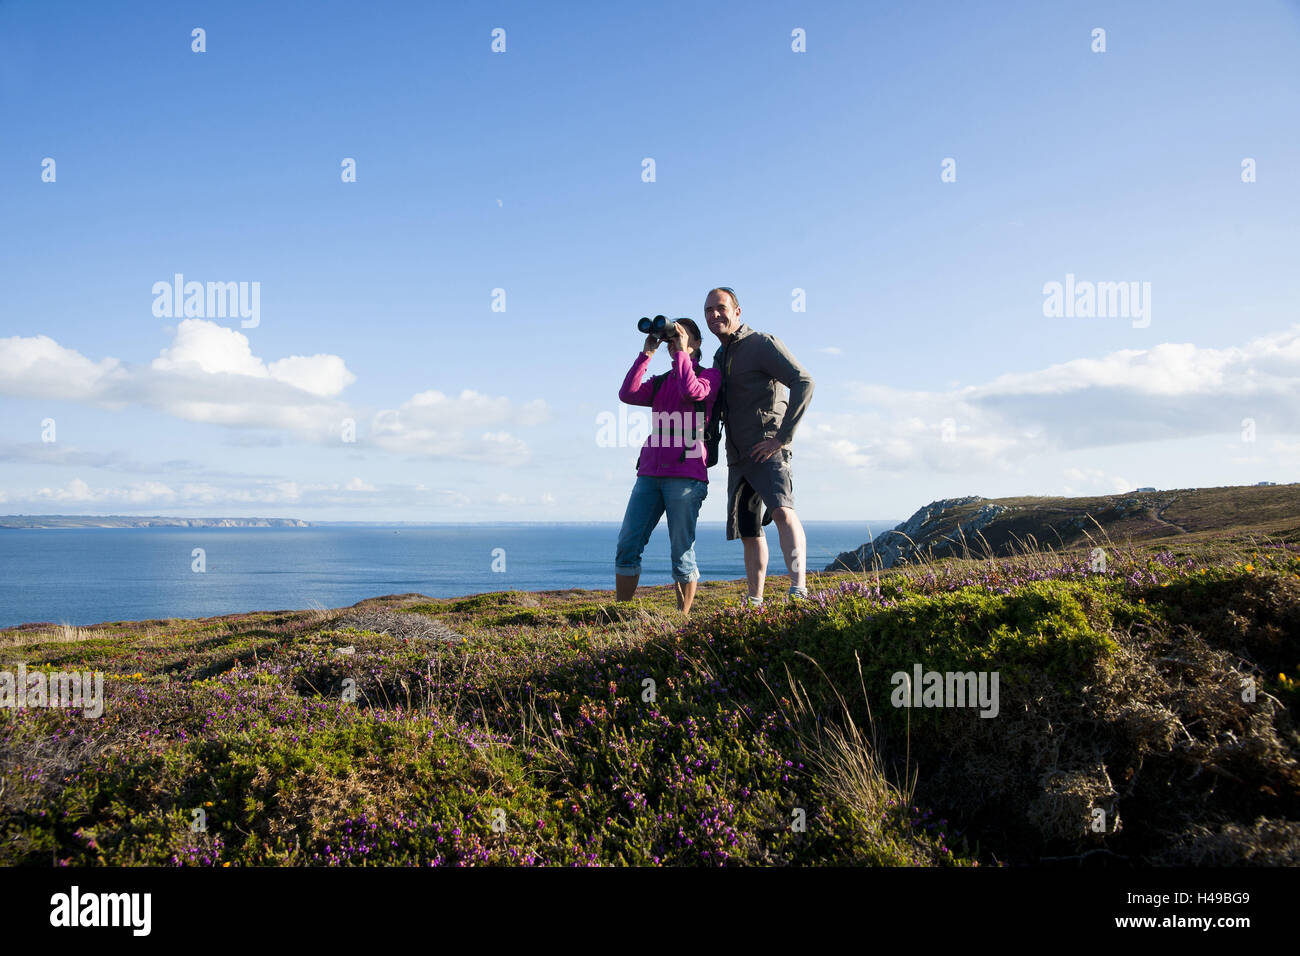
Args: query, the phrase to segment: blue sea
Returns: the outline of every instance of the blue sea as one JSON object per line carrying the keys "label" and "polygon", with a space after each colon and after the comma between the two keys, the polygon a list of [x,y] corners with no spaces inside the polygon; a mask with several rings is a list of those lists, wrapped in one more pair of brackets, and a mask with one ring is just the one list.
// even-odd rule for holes
{"label": "blue sea", "polygon": [[[436,598],[505,590],[612,589],[617,523],[410,526],[315,526],[304,528],[182,528],[0,529],[0,627],[40,621],[86,625],[109,621],[200,617],[251,611],[347,606],[370,597],[414,591]],[[895,521],[806,522],[810,570],[821,570],[838,555],[895,526]],[[727,542],[721,523],[699,523],[695,551],[703,580],[733,580],[745,577],[740,541]],[[666,525],[660,522],[643,556],[642,584],[657,585],[671,582]],[[769,574],[785,574],[775,529],[768,526]],[[203,548],[206,571],[192,570],[194,548]],[[492,571],[495,549],[503,549],[504,571]]]}

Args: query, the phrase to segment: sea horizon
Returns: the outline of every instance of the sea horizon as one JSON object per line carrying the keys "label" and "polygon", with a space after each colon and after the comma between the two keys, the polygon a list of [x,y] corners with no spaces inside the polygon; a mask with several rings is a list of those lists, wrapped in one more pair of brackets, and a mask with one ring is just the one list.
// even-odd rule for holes
{"label": "sea horizon", "polygon": [[[2,529],[14,532],[56,531],[60,534],[0,534],[0,628],[43,622],[87,626],[112,621],[205,617],[261,611],[349,606],[367,598],[413,592],[440,599],[495,591],[608,590],[613,588],[613,557],[619,522],[341,523],[294,527],[97,527]],[[813,572],[898,524],[892,521],[804,521],[808,537],[807,566]],[[695,548],[702,581],[737,580],[745,577],[741,543],[725,540],[723,522],[699,522]],[[643,586],[671,584],[666,527],[661,520],[643,555]],[[777,534],[768,526],[769,576],[785,575]]]}
{"label": "sea horizon", "polygon": [[[320,520],[252,515],[195,516],[150,514],[127,514],[116,513],[101,515],[44,514],[36,515],[13,514],[0,516],[0,522],[9,519],[99,519],[120,518],[186,521],[220,521],[225,520],[303,522],[296,527],[344,526],[363,527],[506,527],[539,526],[557,527],[568,526],[621,526],[621,520],[616,519],[547,521],[499,520],[464,521],[356,520]],[[873,526],[885,523],[895,526],[906,518],[890,519],[804,519],[803,524],[860,524]],[[46,527],[11,527],[0,524],[0,531],[73,530],[78,528]],[[696,527],[723,527],[726,522],[699,520]],[[289,526],[260,526],[248,525],[248,530],[275,530]],[[104,526],[86,525],[83,530],[114,530]]]}

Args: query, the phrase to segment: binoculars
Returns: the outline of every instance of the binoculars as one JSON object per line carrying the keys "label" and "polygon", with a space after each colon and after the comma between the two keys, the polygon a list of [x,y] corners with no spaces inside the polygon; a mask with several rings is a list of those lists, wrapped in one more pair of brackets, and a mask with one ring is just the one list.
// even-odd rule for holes
{"label": "binoculars", "polygon": [[660,341],[664,341],[669,336],[675,334],[675,326],[680,319],[672,319],[658,314],[652,319],[648,317],[642,317],[638,322],[637,327],[640,332],[657,337]]}

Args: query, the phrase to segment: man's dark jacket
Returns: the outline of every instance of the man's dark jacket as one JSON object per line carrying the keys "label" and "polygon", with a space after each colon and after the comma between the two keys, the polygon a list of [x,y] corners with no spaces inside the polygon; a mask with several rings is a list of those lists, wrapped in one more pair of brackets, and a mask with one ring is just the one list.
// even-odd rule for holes
{"label": "man's dark jacket", "polygon": [[763,440],[776,436],[786,447],[790,444],[796,427],[808,407],[814,387],[812,378],[777,337],[755,331],[742,323],[737,331],[716,351],[713,366],[721,370],[724,382],[722,396],[728,466],[734,466],[747,459],[753,446]]}

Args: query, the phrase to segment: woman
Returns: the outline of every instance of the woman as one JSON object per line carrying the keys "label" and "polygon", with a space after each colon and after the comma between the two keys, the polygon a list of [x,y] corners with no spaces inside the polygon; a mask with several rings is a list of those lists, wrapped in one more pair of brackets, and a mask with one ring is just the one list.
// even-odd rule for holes
{"label": "woman", "polygon": [[[689,614],[699,577],[694,551],[695,532],[699,509],[707,494],[707,472],[702,434],[720,386],[720,370],[700,368],[701,338],[698,326],[689,319],[680,319],[666,342],[673,361],[672,370],[656,379],[642,381],[660,342],[654,334],[647,336],[643,348],[625,378],[619,394],[621,402],[652,407],[651,432],[640,452],[637,475],[618,540],[615,567],[617,601],[630,600],[636,591],[641,569],[641,554],[661,516],[667,512],[673,574],[680,610]],[[703,415],[698,415],[697,402],[703,403]]]}

